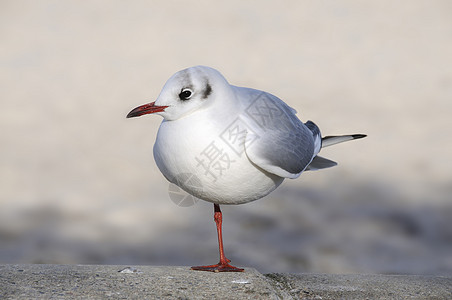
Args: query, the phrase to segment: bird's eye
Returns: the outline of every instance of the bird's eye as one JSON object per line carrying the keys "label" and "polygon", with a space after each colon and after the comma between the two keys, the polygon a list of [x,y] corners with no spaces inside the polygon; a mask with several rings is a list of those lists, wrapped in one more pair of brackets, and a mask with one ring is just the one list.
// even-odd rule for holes
{"label": "bird's eye", "polygon": [[193,94],[191,90],[186,88],[187,89],[183,89],[179,95],[179,98],[184,101],[190,99],[192,95]]}

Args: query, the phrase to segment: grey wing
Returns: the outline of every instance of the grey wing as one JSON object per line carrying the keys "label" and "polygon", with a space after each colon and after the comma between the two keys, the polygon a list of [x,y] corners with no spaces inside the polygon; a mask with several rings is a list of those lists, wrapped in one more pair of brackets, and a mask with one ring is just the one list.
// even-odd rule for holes
{"label": "grey wing", "polygon": [[321,141],[320,132],[317,126],[310,121],[305,124],[300,121],[294,114],[294,110],[278,98],[265,92],[261,92],[249,105],[245,111],[245,117],[248,124],[252,124],[251,129],[247,134],[247,140],[253,142],[245,143],[245,150],[248,157],[253,163],[266,171],[281,177],[290,178],[297,178],[311,162],[320,149]]}

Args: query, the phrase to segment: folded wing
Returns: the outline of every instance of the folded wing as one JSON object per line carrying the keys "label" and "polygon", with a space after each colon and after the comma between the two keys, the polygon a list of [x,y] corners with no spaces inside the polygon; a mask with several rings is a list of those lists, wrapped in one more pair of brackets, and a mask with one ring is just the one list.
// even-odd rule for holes
{"label": "folded wing", "polygon": [[254,100],[250,102],[243,117],[248,124],[252,124],[253,130],[249,132],[247,138],[251,138],[255,141],[249,145],[245,145],[245,150],[248,157],[254,164],[268,172],[284,178],[297,178],[306,168],[317,154],[321,146],[321,136],[317,126],[312,122],[302,123],[295,115],[295,111],[277,97],[267,93],[259,91],[247,89],[247,93],[251,93],[254,97],[249,97]]}

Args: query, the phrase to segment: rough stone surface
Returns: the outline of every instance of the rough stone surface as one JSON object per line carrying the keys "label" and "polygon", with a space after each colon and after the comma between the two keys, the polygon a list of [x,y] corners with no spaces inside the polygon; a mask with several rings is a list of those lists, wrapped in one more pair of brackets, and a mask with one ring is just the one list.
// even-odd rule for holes
{"label": "rough stone surface", "polygon": [[365,274],[347,275],[305,274],[267,274],[266,277],[271,279],[280,288],[288,292],[292,298],[297,299],[452,299],[452,277],[418,276],[394,275],[369,275]]}
{"label": "rough stone surface", "polygon": [[84,265],[0,265],[0,299],[123,299],[452,299],[452,277],[385,275],[332,275],[310,274],[272,274],[262,275],[254,269],[248,268],[242,273],[217,273],[193,271],[188,267],[138,266]]}
{"label": "rough stone surface", "polygon": [[278,295],[265,277],[253,269],[247,269],[242,273],[217,273],[193,271],[188,267],[129,266],[55,265],[2,265],[0,269],[0,299],[97,299],[101,298],[118,299],[271,299],[278,299]]}

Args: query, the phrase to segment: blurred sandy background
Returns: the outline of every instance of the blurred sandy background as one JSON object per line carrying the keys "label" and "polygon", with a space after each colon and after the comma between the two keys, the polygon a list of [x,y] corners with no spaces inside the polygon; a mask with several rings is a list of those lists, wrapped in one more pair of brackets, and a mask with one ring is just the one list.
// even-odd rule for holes
{"label": "blurred sandy background", "polygon": [[258,202],[232,207],[223,206],[226,254],[236,265],[254,267],[263,272],[398,273],[452,274],[452,171],[450,159],[452,147],[452,3],[448,1],[260,1],[2,1],[0,9],[0,263],[38,263],[195,265],[217,262],[218,256],[212,204],[200,203],[188,208],[177,207],[167,196],[168,184],[156,167],[152,155],[152,148],[161,117],[146,117],[125,120],[125,115],[135,106],[153,101],[170,75],[183,68],[200,64],[218,68],[232,84],[262,89],[277,95],[297,110],[301,120],[315,120],[324,134],[367,133],[369,138],[325,149],[322,155],[339,162],[337,168],[304,174],[297,180],[287,180],[276,192]]}

